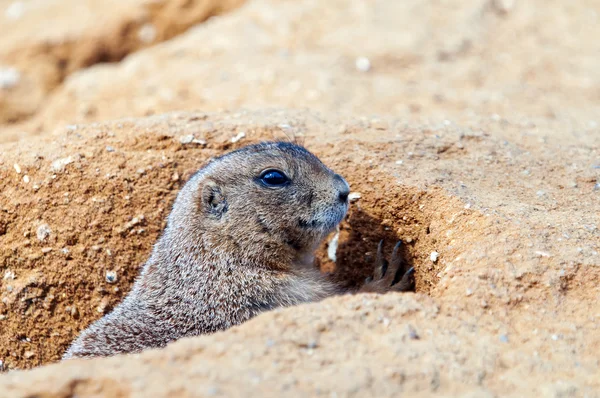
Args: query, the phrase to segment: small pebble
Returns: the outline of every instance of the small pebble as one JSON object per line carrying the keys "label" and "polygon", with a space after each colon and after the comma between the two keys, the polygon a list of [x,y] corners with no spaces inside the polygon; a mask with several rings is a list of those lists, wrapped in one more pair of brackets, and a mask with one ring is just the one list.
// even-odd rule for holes
{"label": "small pebble", "polygon": [[69,156],[69,157],[59,159],[52,162],[51,166],[51,170],[54,172],[59,172],[63,171],[66,166],[70,164],[74,161],[73,157]]}
{"label": "small pebble", "polygon": [[35,353],[31,351],[25,351],[24,356],[26,359],[30,359],[35,356]]}
{"label": "small pebble", "polygon": [[408,333],[409,338],[413,340],[417,340],[420,338],[415,328],[411,325],[407,325]]}
{"label": "small pebble", "polygon": [[116,150],[111,146],[106,146],[106,151],[109,152],[113,152]]}
{"label": "small pebble", "polygon": [[513,10],[515,6],[516,0],[493,0],[492,5],[495,11],[498,13],[502,15],[506,15],[507,14]]}
{"label": "small pebble", "polygon": [[25,11],[25,4],[21,1],[16,1],[12,3],[5,9],[5,17],[8,19],[15,20],[20,19],[23,15]]}
{"label": "small pebble", "polygon": [[138,32],[138,37],[140,41],[147,44],[155,41],[157,33],[156,29],[154,25],[150,23],[147,23],[140,27],[140,28]]}
{"label": "small pebble", "polygon": [[192,135],[186,135],[179,138],[180,143],[184,144],[188,144],[192,142],[194,138],[194,136]]}
{"label": "small pebble", "polygon": [[206,141],[205,140],[197,139],[193,135],[189,134],[191,135],[186,135],[179,138],[180,143],[184,144],[185,145],[189,144],[206,145]]}
{"label": "small pebble", "polygon": [[363,72],[367,72],[371,69],[371,65],[370,60],[366,57],[361,57],[363,56],[356,58],[355,62],[355,66],[358,71]]}
{"label": "small pebble", "polygon": [[117,275],[116,271],[107,271],[105,277],[106,281],[111,284],[116,282],[117,280]]}
{"label": "small pebble", "polygon": [[239,141],[246,136],[245,132],[239,132],[236,136],[231,139],[231,142],[234,143],[238,142]]}
{"label": "small pebble", "polygon": [[46,247],[41,249],[42,253],[46,254],[47,253],[51,252],[53,249],[50,247]]}
{"label": "small pebble", "polygon": [[0,68],[0,89],[9,89],[17,86],[19,82],[21,77],[19,71],[14,68]]}
{"label": "small pebble", "polygon": [[439,257],[439,253],[435,251],[430,254],[430,260],[434,263],[436,263]]}
{"label": "small pebble", "polygon": [[23,178],[24,183],[26,183],[26,184],[30,182],[30,177],[28,175],[24,175]]}
{"label": "small pebble", "polygon": [[0,314],[0,321],[2,321],[6,319],[7,317],[6,315],[2,314]]}
{"label": "small pebble", "polygon": [[509,341],[509,339],[507,335],[502,334],[502,335],[499,336],[500,340],[501,341],[505,343],[508,343]]}
{"label": "small pebble", "polygon": [[473,290],[469,288],[467,289],[466,290],[466,296],[468,297],[472,295],[473,294]]}
{"label": "small pebble", "polygon": [[13,166],[17,174],[20,174],[22,170],[21,171],[21,167],[17,164],[15,162],[14,166]]}
{"label": "small pebble", "polygon": [[36,234],[39,241],[45,241],[50,235],[52,231],[51,231],[50,227],[46,224],[41,224],[37,229]]}
{"label": "small pebble", "polygon": [[97,312],[100,313],[105,313],[105,312],[107,309],[108,303],[108,299],[105,297],[101,302],[96,309]]}

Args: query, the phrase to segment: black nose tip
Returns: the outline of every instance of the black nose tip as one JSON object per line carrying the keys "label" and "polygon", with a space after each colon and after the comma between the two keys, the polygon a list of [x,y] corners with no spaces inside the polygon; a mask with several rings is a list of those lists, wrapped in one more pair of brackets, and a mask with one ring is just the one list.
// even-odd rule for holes
{"label": "black nose tip", "polygon": [[339,192],[339,200],[342,202],[346,202],[348,199],[349,194],[349,190],[344,190]]}
{"label": "black nose tip", "polygon": [[341,202],[347,202],[348,198],[350,192],[348,184],[339,174],[335,174],[334,177],[335,178],[338,191],[338,197]]}

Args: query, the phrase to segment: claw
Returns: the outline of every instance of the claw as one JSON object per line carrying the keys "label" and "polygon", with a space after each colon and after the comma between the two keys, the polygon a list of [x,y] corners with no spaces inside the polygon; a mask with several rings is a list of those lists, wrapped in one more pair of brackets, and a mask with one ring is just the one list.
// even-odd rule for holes
{"label": "claw", "polygon": [[383,246],[384,242],[383,239],[379,242],[377,253],[375,271],[374,279],[377,280],[383,278],[386,273],[388,266],[387,260],[385,258],[383,252]]}
{"label": "claw", "polygon": [[413,266],[405,272],[400,281],[392,286],[392,289],[400,292],[413,291],[415,283],[414,275],[415,271]]}
{"label": "claw", "polygon": [[394,276],[391,277],[396,278],[396,274],[401,270],[403,262],[403,258],[399,255],[399,250],[402,244],[402,241],[398,241],[394,247],[392,254],[391,260],[390,265],[391,263],[391,270],[390,270],[393,275]]}
{"label": "claw", "polygon": [[403,242],[400,240],[399,240],[394,247],[392,254],[392,259],[396,258],[398,255],[399,248],[401,247]]}

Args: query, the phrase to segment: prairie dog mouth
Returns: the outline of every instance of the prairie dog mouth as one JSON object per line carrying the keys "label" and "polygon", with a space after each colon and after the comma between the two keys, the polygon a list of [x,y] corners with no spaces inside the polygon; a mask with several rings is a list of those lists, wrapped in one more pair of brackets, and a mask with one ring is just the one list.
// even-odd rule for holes
{"label": "prairie dog mouth", "polygon": [[338,224],[342,221],[346,214],[348,205],[344,204],[340,204],[318,213],[310,220],[298,219],[298,226],[303,229],[314,230],[318,230],[326,234],[330,232],[336,228]]}

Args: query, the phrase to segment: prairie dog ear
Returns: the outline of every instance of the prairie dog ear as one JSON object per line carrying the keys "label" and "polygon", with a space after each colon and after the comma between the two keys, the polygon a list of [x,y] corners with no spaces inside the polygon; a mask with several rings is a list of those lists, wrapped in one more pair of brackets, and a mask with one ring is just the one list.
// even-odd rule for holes
{"label": "prairie dog ear", "polygon": [[202,185],[201,206],[203,213],[220,219],[228,210],[228,205],[227,200],[222,190],[218,184],[211,180],[208,180]]}

